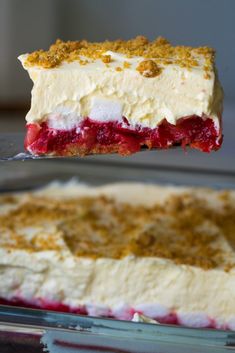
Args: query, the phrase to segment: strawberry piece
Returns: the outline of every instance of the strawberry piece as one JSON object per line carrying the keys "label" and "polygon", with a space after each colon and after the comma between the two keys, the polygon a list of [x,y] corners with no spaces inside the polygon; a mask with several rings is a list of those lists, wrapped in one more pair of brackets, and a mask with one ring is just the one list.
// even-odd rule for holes
{"label": "strawberry piece", "polygon": [[35,123],[33,124],[27,124],[27,132],[24,143],[26,149],[35,141],[36,141],[38,136],[41,129],[40,125]]}

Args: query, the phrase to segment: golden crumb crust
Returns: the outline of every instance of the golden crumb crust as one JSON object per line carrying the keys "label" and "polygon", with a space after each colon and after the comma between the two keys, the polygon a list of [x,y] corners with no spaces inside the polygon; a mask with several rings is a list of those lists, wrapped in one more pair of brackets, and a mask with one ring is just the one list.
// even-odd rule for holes
{"label": "golden crumb crust", "polygon": [[[186,192],[176,196],[170,196],[163,205],[146,206],[142,205],[132,205],[119,202],[104,196],[68,198],[61,200],[35,195],[28,195],[23,202],[19,203],[18,199],[10,196],[0,198],[0,204],[15,206],[5,215],[0,215],[0,229],[1,237],[0,246],[9,250],[22,249],[31,252],[50,250],[61,251],[67,247],[74,256],[83,257],[120,259],[129,255],[140,257],[158,257],[172,260],[175,264],[182,264],[200,267],[206,270],[221,267],[228,272],[235,264],[231,263],[225,249],[221,249],[221,239],[227,242],[233,249],[235,244],[234,238],[235,230],[235,208],[234,203],[230,201],[229,193],[221,193],[221,199],[224,206],[218,210],[209,207],[205,200],[190,193]],[[30,231],[31,237],[27,236]]]}
{"label": "golden crumb crust", "polygon": [[[68,62],[78,61],[81,65],[85,65],[98,59],[102,61],[106,66],[112,61],[111,56],[106,54],[108,50],[125,55],[127,58],[138,57],[142,57],[143,61],[137,69],[141,74],[146,73],[145,77],[154,77],[162,72],[159,66],[174,64],[184,68],[190,69],[199,65],[202,55],[204,58],[204,64],[205,76],[209,79],[209,72],[213,69],[215,52],[212,48],[206,47],[199,47],[195,48],[188,46],[172,46],[166,38],[159,37],[152,41],[143,36],[137,36],[136,38],[125,41],[121,40],[98,42],[89,42],[85,40],[77,41],[69,41],[65,42],[58,39],[47,51],[41,50],[35,51],[29,54],[25,62],[26,66],[39,66],[46,69],[58,67],[64,62]],[[151,66],[151,70],[143,70],[145,65]],[[128,63],[124,63],[123,68],[129,68]]]}

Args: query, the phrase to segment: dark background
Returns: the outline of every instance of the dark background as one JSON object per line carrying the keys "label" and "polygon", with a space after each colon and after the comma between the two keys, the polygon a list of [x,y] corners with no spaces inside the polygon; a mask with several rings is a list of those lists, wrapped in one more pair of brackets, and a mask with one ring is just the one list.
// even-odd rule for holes
{"label": "dark background", "polygon": [[163,164],[202,165],[206,168],[216,168],[235,169],[235,106],[234,102],[235,92],[235,0],[112,0],[0,0],[0,131],[12,131],[23,129],[25,112],[30,103],[31,82],[16,58],[20,54],[41,48],[45,49],[57,38],[68,40],[73,40],[85,38],[92,41],[121,38],[127,39],[142,34],[152,39],[159,35],[167,37],[172,43],[177,44],[197,46],[206,45],[216,48],[217,52],[217,63],[219,74],[225,93],[224,131],[225,137],[225,142],[221,151],[210,155],[210,156],[195,152],[190,152],[186,157],[182,151],[177,151],[145,154],[146,159],[138,155],[127,159],[128,162],[137,161],[151,162]]}

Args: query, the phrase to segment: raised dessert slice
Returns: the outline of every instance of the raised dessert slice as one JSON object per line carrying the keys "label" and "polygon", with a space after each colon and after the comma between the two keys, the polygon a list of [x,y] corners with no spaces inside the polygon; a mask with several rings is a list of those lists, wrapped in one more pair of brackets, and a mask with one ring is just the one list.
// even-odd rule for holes
{"label": "raised dessert slice", "polygon": [[130,183],[131,184],[116,184],[100,187],[88,187],[70,184],[63,187],[58,185],[33,194],[14,194],[1,197],[0,237],[0,297],[2,303],[30,306],[41,308],[123,319],[131,319],[135,312],[145,315],[162,323],[170,323],[196,327],[210,327],[235,329],[235,255],[234,244],[235,222],[235,191],[222,192],[202,189],[167,187]]}
{"label": "raised dessert slice", "polygon": [[219,149],[222,141],[221,131],[222,91],[214,66],[214,51],[207,47],[195,47],[173,46],[166,40],[160,37],[150,43],[144,36],[127,41],[118,40],[110,42],[92,43],[83,40],[75,42],[63,42],[59,40],[46,51],[41,50],[20,56],[21,61],[34,83],[31,108],[27,116],[27,135],[25,141],[26,149],[36,155],[82,155],[96,153],[109,153],[116,152],[126,155],[139,151],[142,146],[153,148],[167,148],[173,145],[190,146],[206,152]]}

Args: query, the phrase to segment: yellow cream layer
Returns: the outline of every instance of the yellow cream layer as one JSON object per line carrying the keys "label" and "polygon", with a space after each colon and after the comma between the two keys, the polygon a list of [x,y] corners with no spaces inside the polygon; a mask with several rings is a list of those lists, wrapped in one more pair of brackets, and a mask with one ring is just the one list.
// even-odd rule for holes
{"label": "yellow cream layer", "polygon": [[101,59],[93,60],[85,59],[87,63],[83,65],[81,61],[63,62],[60,66],[53,68],[45,68],[35,65],[30,67],[26,61],[29,54],[21,55],[19,58],[33,81],[32,98],[31,108],[26,118],[28,123],[40,123],[52,117],[52,127],[56,127],[55,121],[60,116],[66,117],[73,122],[70,126],[67,122],[67,128],[73,127],[84,117],[88,116],[92,119],[102,121],[120,120],[122,116],[126,117],[131,125],[135,126],[136,124],[153,128],[157,126],[165,117],[169,123],[176,124],[178,119],[195,114],[199,116],[207,115],[213,119],[217,127],[222,110],[222,103],[223,93],[216,74],[212,67],[205,75],[205,59],[203,55],[197,54],[198,66],[187,68],[174,64],[160,65],[161,73],[154,77],[147,77],[135,69],[143,61],[143,57],[135,57],[129,58],[122,54],[109,51],[104,54],[111,57],[110,63],[106,64]]}

